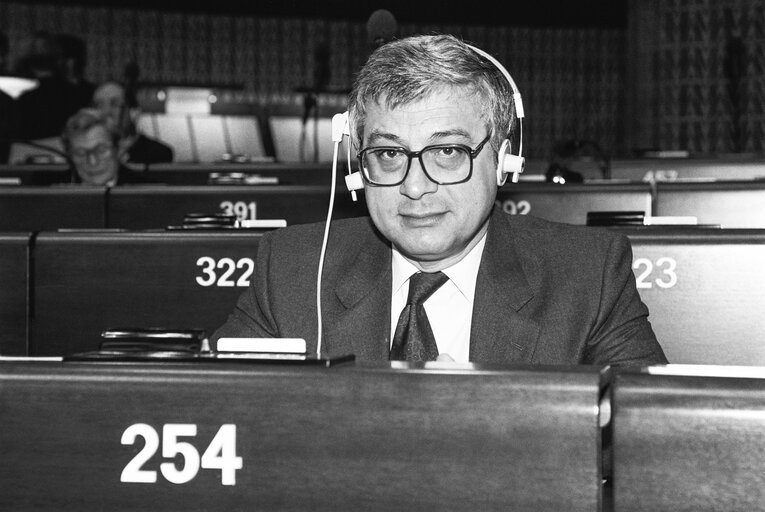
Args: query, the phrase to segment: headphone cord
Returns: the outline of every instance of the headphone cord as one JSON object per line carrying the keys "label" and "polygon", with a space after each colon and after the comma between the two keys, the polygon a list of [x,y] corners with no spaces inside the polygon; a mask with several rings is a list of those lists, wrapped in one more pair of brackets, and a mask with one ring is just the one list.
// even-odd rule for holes
{"label": "headphone cord", "polygon": [[317,359],[321,359],[322,337],[321,285],[325,256],[334,204],[336,185],[337,162],[340,142],[335,140],[333,151],[333,158],[331,184],[329,203],[321,249],[318,268],[316,284],[317,325],[317,338],[316,355]]}

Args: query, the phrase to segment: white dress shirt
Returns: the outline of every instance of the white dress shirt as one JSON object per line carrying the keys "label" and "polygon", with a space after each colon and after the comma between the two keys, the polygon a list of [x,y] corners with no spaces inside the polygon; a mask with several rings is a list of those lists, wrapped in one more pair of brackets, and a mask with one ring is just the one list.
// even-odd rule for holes
{"label": "white dress shirt", "polygon": [[[456,362],[469,362],[470,334],[474,296],[478,271],[486,239],[485,233],[481,240],[462,260],[443,271],[450,279],[427,299],[424,305],[440,354],[447,354]],[[419,270],[403,256],[394,246],[392,250],[392,274],[391,325],[390,338],[392,343],[399,317],[407,301],[409,286],[409,278]]]}

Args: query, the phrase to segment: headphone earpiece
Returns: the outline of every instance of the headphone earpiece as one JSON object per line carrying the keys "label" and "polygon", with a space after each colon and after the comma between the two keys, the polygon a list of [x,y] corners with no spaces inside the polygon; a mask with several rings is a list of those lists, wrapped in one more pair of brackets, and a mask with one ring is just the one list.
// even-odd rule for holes
{"label": "headphone earpiece", "polygon": [[364,184],[362,175],[360,171],[356,171],[345,176],[345,181],[347,189],[352,192],[364,188]]}
{"label": "headphone earpiece", "polygon": [[524,171],[525,165],[525,158],[521,156],[510,153],[510,139],[505,139],[500,147],[498,154],[498,159],[496,172],[497,176],[497,185],[501,187],[505,184],[508,174],[512,174],[511,183],[518,183],[520,174]]}
{"label": "headphone earpiece", "polygon": [[[338,147],[344,137],[350,137],[350,131],[348,111],[334,115],[332,121],[332,140]],[[353,201],[357,200],[356,190],[363,189],[363,178],[361,172],[358,171],[352,172],[351,168],[350,149],[348,145],[348,173],[345,177],[346,186],[352,196]],[[338,162],[337,149],[336,147],[333,160],[333,171],[334,173]]]}

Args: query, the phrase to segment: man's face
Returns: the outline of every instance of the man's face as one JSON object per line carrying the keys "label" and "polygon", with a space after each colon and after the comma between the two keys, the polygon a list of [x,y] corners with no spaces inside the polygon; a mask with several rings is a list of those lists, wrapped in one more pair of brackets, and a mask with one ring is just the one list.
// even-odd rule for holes
{"label": "man's face", "polygon": [[[401,185],[382,187],[365,185],[366,200],[372,220],[382,234],[394,244],[400,252],[422,270],[433,271],[445,268],[462,259],[477,243],[486,231],[497,190],[494,155],[488,143],[474,160],[472,176],[467,182],[449,185],[437,185],[424,174],[418,158],[413,158],[407,177]],[[476,97],[447,89],[410,104],[391,110],[379,104],[368,106],[364,132],[363,147],[382,146],[399,146],[417,152],[426,146],[437,144],[464,144],[473,149],[488,135],[485,121],[479,117],[480,105],[476,105]]]}
{"label": "man's face", "polygon": [[117,177],[119,165],[116,148],[110,135],[105,127],[97,125],[85,132],[72,137],[70,141],[70,155],[80,178],[84,184],[95,185],[106,185]]}
{"label": "man's face", "polygon": [[109,121],[114,129],[119,129],[123,115],[123,110],[125,106],[125,93],[123,88],[117,84],[107,83],[97,88],[93,95],[93,106],[101,112]]}

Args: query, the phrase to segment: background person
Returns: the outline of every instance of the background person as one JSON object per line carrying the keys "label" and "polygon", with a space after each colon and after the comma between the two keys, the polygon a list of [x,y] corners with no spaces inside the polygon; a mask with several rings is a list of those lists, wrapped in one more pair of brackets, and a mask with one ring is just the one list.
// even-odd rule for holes
{"label": "background person", "polygon": [[140,182],[140,174],[122,165],[119,160],[118,145],[118,136],[105,117],[98,110],[86,108],[80,110],[67,121],[62,137],[63,143],[68,156],[72,164],[72,182],[98,186],[114,186],[119,184]]}
{"label": "background person", "polygon": [[137,122],[140,111],[136,98],[126,92],[125,86],[116,81],[108,81],[99,85],[93,93],[92,105],[105,115],[119,136],[119,151],[121,161],[128,163],[168,163],[173,161],[174,154],[171,147],[138,131]]}
{"label": "background person", "polygon": [[88,106],[88,101],[65,76],[61,67],[62,53],[60,42],[53,34],[43,31],[34,32],[23,55],[17,64],[16,74],[23,77],[38,80],[38,86],[21,94],[16,101],[14,125],[14,138],[39,141],[45,139],[58,138],[67,120],[79,109]]}

